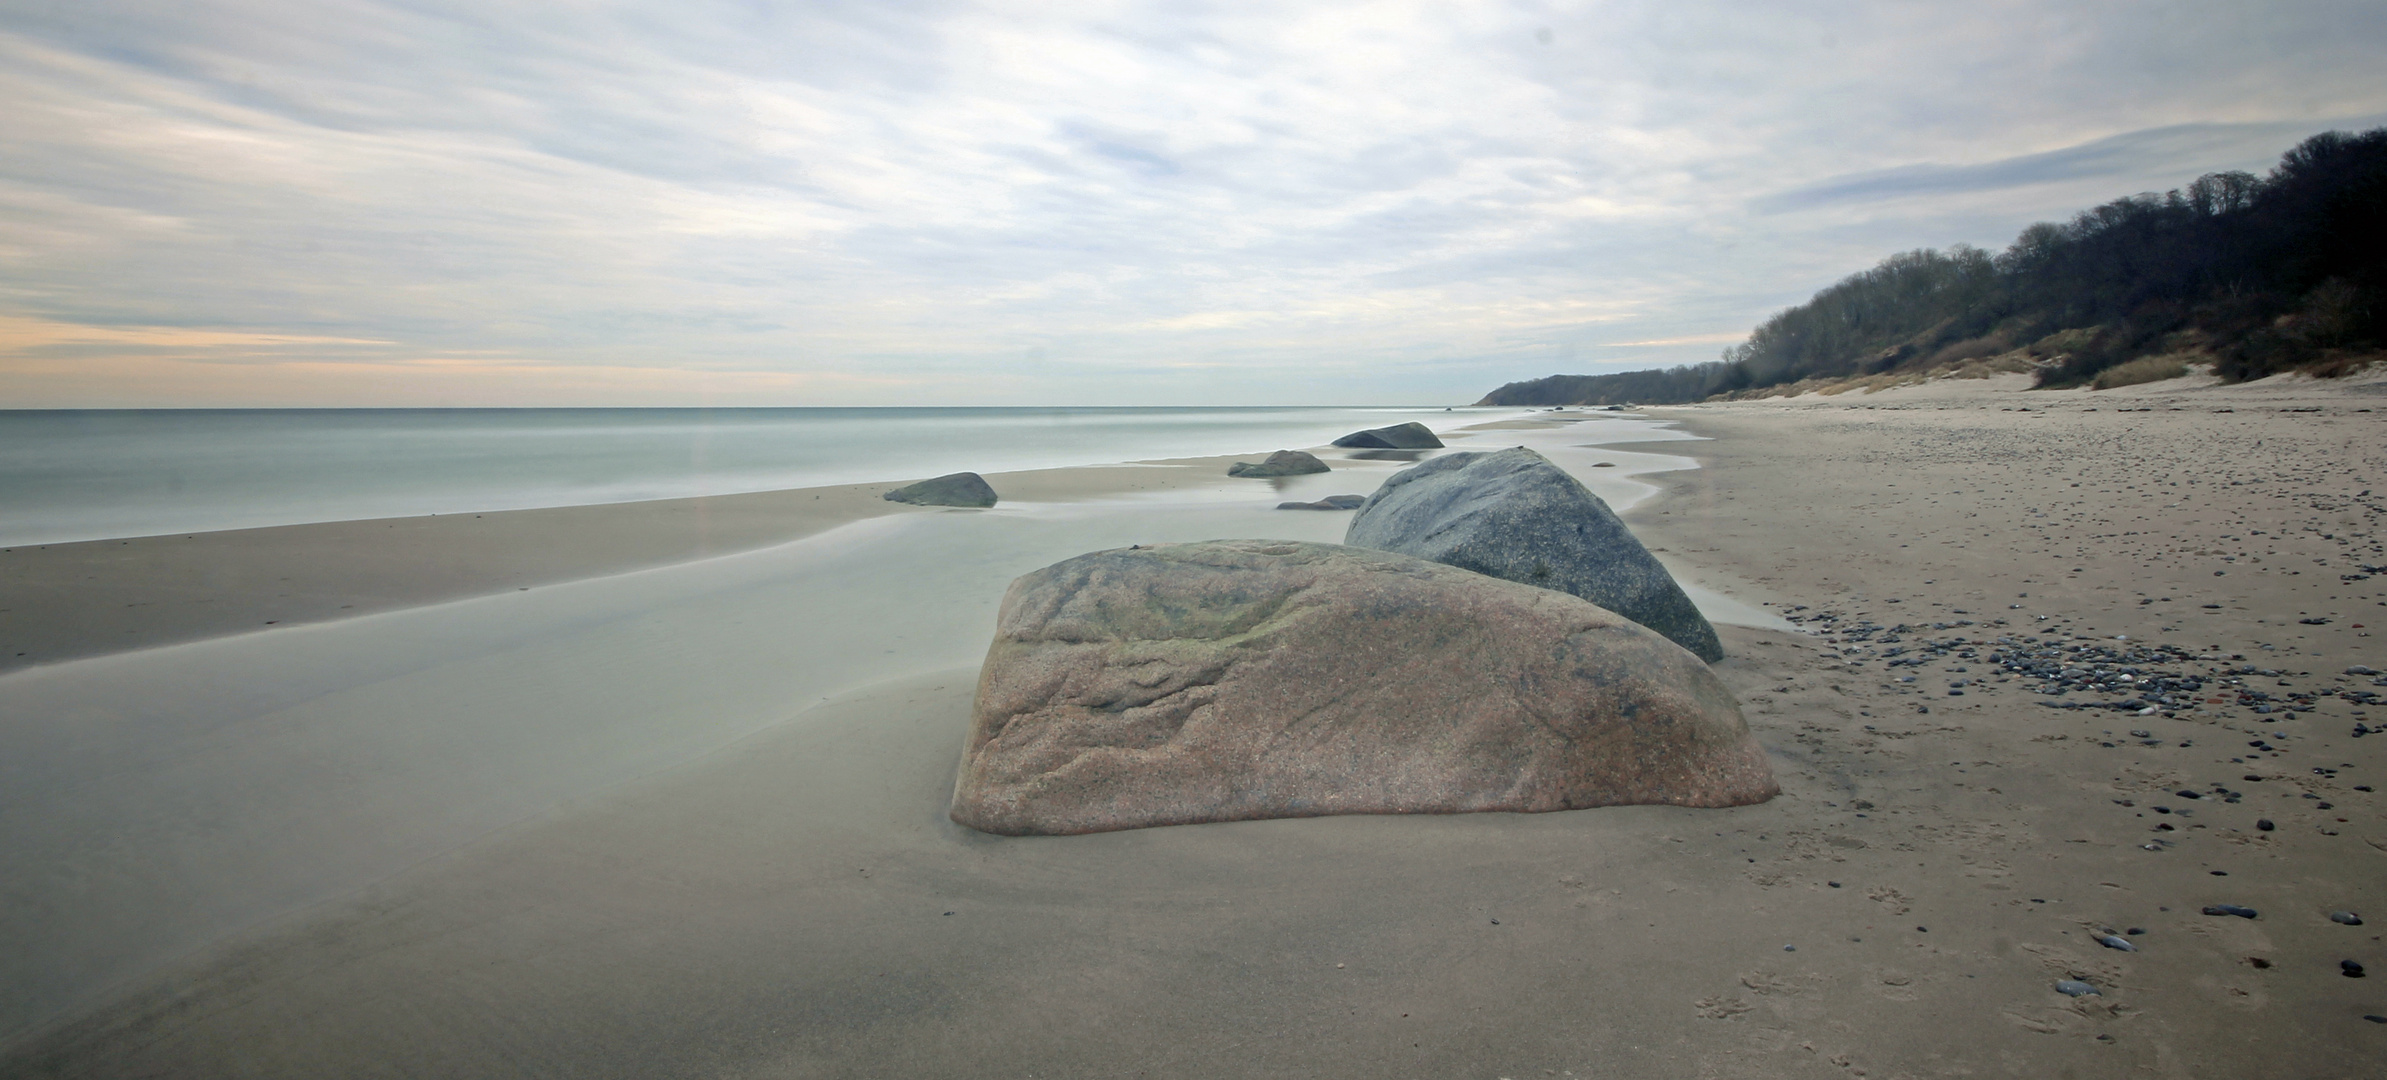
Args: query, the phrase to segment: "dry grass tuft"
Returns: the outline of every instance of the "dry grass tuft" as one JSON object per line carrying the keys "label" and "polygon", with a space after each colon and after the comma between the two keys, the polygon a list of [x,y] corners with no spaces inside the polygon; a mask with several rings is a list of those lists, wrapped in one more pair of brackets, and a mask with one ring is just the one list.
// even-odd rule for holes
{"label": "dry grass tuft", "polygon": [[2330,350],[2317,360],[2300,366],[2300,370],[2319,378],[2340,378],[2359,373],[2373,365],[2387,360],[2387,352],[2374,351]]}
{"label": "dry grass tuft", "polygon": [[1966,379],[1986,379],[2000,374],[2032,372],[2036,368],[2024,351],[2017,350],[2003,354],[1965,363],[1949,373],[1950,377]]}
{"label": "dry grass tuft", "polygon": [[2090,385],[2093,390],[2103,390],[2182,377],[2190,372],[2187,361],[2176,355],[2143,356],[2097,373]]}

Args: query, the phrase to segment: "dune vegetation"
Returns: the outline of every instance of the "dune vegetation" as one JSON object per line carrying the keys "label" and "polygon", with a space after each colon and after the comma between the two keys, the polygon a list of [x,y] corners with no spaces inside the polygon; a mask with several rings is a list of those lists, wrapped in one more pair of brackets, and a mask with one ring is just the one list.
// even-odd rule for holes
{"label": "dune vegetation", "polygon": [[2128,196],[2081,212],[2067,222],[2031,224],[2004,252],[1994,254],[1966,245],[1901,253],[1825,288],[1805,303],[1777,313],[1709,363],[1595,376],[1561,375],[1502,386],[1480,402],[1495,405],[1662,403],[1901,383],[1945,375],[2030,371],[2039,387],[2128,385],[2200,361],[2233,383],[2295,369],[2333,376],[2362,367],[2387,341],[2387,127],[2358,134],[2326,132],[2298,144],[2264,178],[2241,172],[2208,173],[2180,189]]}

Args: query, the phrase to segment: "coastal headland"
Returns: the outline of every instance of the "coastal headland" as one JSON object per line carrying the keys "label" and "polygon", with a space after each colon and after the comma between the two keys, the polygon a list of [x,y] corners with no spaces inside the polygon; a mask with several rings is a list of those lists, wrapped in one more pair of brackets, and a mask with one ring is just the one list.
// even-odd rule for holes
{"label": "coastal headland", "polygon": [[[1212,499],[1227,463],[1063,471],[1040,498],[1000,475],[997,511],[932,511],[884,504],[881,485],[750,498],[751,518],[641,505],[331,526],[260,557],[167,647],[115,652],[36,617],[8,629],[50,661],[0,676],[7,737],[9,895],[1,1073],[13,1076],[1039,1076],[2360,1077],[2387,1044],[2386,982],[2347,976],[2343,960],[2386,974],[2387,827],[2385,725],[2387,650],[2387,380],[2365,377],[2031,392],[2019,376],[1653,410],[1619,430],[1575,409],[1440,435],[1462,450],[1527,441],[1576,474],[1624,461],[1662,492],[1619,507],[1636,534],[1700,597],[1737,601],[1714,671],[1737,696],[1784,792],[1759,806],[1252,821],[1059,837],[990,837],[944,818],[993,600],[1010,577],[1067,554],[1216,529],[1333,542],[1343,515],[1274,512],[1276,498],[1371,490],[1400,463],[1325,457],[1337,471]],[[91,577],[44,604],[186,575],[167,537],[71,554]],[[317,582],[301,625],[263,629],[274,572]]]}

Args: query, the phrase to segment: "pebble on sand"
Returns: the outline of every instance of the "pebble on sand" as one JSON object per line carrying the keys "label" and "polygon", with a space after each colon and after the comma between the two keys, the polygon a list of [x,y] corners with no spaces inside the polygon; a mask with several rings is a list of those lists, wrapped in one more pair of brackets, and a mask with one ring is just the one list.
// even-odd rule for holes
{"label": "pebble on sand", "polygon": [[2075,980],[2060,980],[2053,985],[2058,992],[2070,997],[2078,997],[2086,995],[2102,996],[2098,989],[2085,981]]}

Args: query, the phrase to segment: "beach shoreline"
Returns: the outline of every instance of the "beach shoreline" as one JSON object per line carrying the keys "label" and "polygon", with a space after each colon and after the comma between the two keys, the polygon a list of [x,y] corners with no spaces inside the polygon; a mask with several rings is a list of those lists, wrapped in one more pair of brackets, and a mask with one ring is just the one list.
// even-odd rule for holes
{"label": "beach shoreline", "polygon": [[[1021,840],[971,834],[942,818],[972,688],[968,634],[906,644],[907,658],[871,670],[875,639],[818,661],[853,681],[711,743],[518,815],[328,899],[247,924],[1,1045],[0,1060],[29,1075],[114,1075],[174,1064],[188,1075],[327,1075],[379,1060],[452,1075],[517,1075],[520,1060],[583,1075],[883,1076],[972,1073],[995,1059],[1036,1075],[1696,1075],[1732,1078],[1981,1074],[2360,1076],[2376,1058],[2375,981],[2341,978],[2338,959],[2387,964],[2373,929],[2330,922],[2387,883],[2381,742],[2351,739],[2370,682],[2339,671],[2379,660],[2377,528],[2386,394],[2364,382],[2036,393],[1990,379],[1865,396],[1646,409],[1698,438],[1574,458],[1575,467],[1656,448],[1701,466],[1647,474],[1662,492],[1623,513],[1660,557],[1797,622],[1796,630],[1720,625],[1728,656],[1716,666],[1772,758],[1784,795],[1732,811],[1631,807],[1536,815],[1300,819]],[[472,673],[558,663],[621,664],[681,635],[772,608],[710,605],[618,647],[588,635],[428,672],[378,693],[433,713],[505,689]],[[2183,648],[2158,666],[2204,680],[2191,705],[2123,715],[2120,693],[2011,670],[2000,657],[2128,652],[2132,643]],[[534,607],[612,588],[742,573],[708,588],[741,596],[834,531],[800,544],[466,604]],[[916,514],[923,525],[972,520],[1092,549],[1163,523]],[[846,644],[860,624],[774,645],[746,668],[715,656],[653,700]],[[891,579],[852,582],[853,612],[947,602],[938,582],[895,596]],[[1340,515],[1239,517],[1223,509],[1185,517],[1184,531],[1273,523],[1339,534]],[[285,642],[355,638],[444,615],[430,609],[331,623]],[[0,691],[111,663],[137,668],[168,650],[12,674]],[[845,546],[890,559],[905,532],[860,522]],[[256,634],[183,650],[253,656]],[[289,733],[321,706],[299,702],[275,714]],[[2198,914],[2217,902],[2261,909],[2256,920]],[[2068,977],[2102,988],[2077,999],[2051,989]],[[2129,953],[2094,943],[2108,928],[2137,944]]]}
{"label": "beach shoreline", "polygon": [[[17,645],[0,658],[0,673],[43,664],[202,640],[274,626],[305,625],[662,567],[788,543],[873,517],[939,510],[885,501],[881,495],[909,481],[895,481],[660,500],[270,526],[245,529],[0,548],[0,639]],[[1069,501],[1174,490],[1208,482],[1237,457],[1224,456],[992,474],[989,478],[1013,501]]]}

